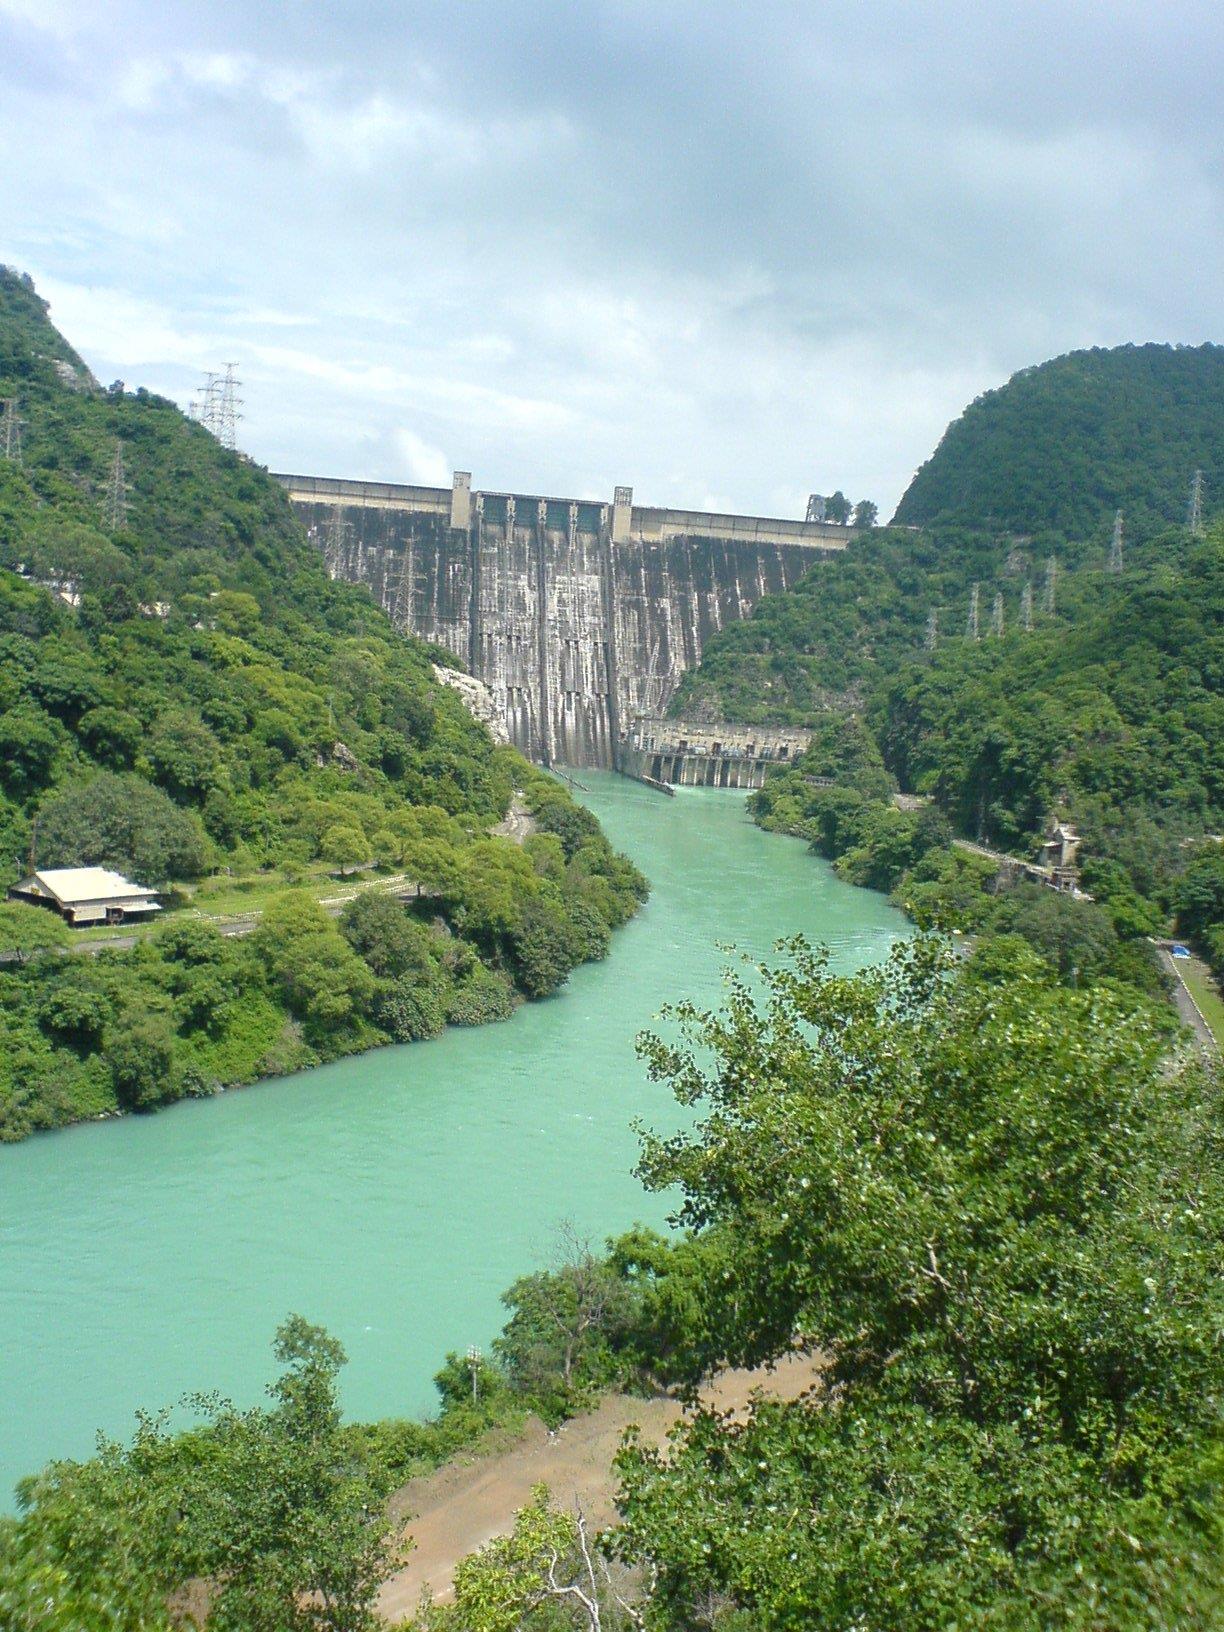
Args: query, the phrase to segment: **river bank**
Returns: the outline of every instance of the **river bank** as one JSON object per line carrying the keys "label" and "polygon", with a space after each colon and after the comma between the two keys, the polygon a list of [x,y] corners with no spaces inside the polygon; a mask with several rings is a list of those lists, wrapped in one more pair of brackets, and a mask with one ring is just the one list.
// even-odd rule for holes
{"label": "river bank", "polygon": [[724,942],[765,957],[778,937],[799,933],[828,944],[839,969],[877,961],[909,928],[884,898],[845,884],[801,845],[756,829],[737,793],[683,789],[671,801],[624,779],[589,773],[584,795],[613,843],[639,863],[655,885],[650,902],[614,939],[608,960],[577,969],[559,996],[522,1007],[506,1025],[451,1031],[429,1043],[387,1048],[206,1101],[185,1101],[155,1116],[79,1126],[0,1150],[0,1298],[6,1311],[0,1384],[7,1406],[0,1442],[0,1491],[53,1455],[89,1455],[96,1429],[127,1435],[136,1409],[169,1404],[190,1388],[214,1388],[244,1403],[261,1395],[270,1333],[292,1308],[325,1325],[346,1344],[345,1407],[354,1418],[418,1415],[434,1406],[431,1377],[448,1349],[489,1341],[504,1320],[499,1297],[514,1278],[548,1260],[554,1226],[565,1217],[599,1240],[639,1218],[659,1224],[668,1207],[637,1184],[634,1116],[662,1125],[677,1114],[669,1095],[646,1081],[632,1042],[669,999],[718,1002]]}

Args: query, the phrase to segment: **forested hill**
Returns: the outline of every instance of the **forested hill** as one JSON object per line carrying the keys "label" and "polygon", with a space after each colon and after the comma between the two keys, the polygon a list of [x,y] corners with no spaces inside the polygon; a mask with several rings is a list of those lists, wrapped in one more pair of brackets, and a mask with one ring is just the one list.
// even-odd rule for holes
{"label": "forested hill", "polygon": [[[646,884],[560,786],[490,739],[430,666],[449,658],[399,634],[361,588],[331,582],[276,482],[160,397],[99,384],[53,326],[29,279],[0,268],[0,402],[14,404],[16,434],[0,432],[0,889],[29,866],[111,865],[166,892],[162,926],[131,951],[86,958],[39,955],[70,936],[49,912],[0,903],[0,1139],[85,1116],[146,1107],[384,1042],[429,1036],[447,1024],[503,1018],[519,999],[552,991],[578,961],[603,955],[611,929],[633,912]],[[338,888],[332,874],[371,869],[423,885],[430,910],[415,918],[388,895],[367,895],[336,923],[319,903]],[[541,828],[522,845],[489,834],[520,787]],[[222,938],[214,921],[229,912],[260,918],[249,940]]]}
{"label": "forested hill", "polygon": [[1194,347],[1147,344],[1075,352],[1017,373],[1005,386],[981,395],[948,428],[934,454],[921,466],[899,504],[894,520],[902,525],[941,523],[1028,533],[1054,531],[1078,539],[1103,531],[1116,508],[1123,508],[1132,537],[1184,521],[1193,471],[1202,469],[1207,493],[1218,498],[1224,483],[1224,346],[1206,344]]}

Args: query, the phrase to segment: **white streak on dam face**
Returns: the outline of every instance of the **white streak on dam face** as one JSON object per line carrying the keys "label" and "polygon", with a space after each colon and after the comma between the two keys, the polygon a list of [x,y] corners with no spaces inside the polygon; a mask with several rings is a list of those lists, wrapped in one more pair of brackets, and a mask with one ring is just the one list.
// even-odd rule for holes
{"label": "white streak on dam face", "polygon": [[295,511],[334,577],[364,584],[400,628],[450,651],[490,688],[514,744],[535,761],[612,767],[634,717],[663,713],[685,671],[699,663],[706,640],[726,624],[744,618],[763,595],[780,591],[847,543],[848,529],[824,524],[633,507],[620,513],[624,537],[612,538],[612,507],[593,502],[473,492],[463,526],[453,526],[451,490],[282,476]]}

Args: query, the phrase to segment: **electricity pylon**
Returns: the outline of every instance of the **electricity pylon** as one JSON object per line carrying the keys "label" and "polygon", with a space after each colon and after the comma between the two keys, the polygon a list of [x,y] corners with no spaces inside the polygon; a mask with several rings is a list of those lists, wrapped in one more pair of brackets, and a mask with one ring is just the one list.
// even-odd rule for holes
{"label": "electricity pylon", "polygon": [[7,459],[19,465],[22,463],[21,420],[18,414],[18,403],[16,397],[0,401],[0,452]]}
{"label": "electricity pylon", "polygon": [[1022,593],[1021,602],[1021,624],[1026,633],[1032,632],[1033,626],[1033,594],[1031,581],[1026,580]]}
{"label": "electricity pylon", "polygon": [[997,591],[994,597],[992,609],[991,628],[992,635],[997,638],[1004,634],[1004,605],[1002,593]]}
{"label": "electricity pylon", "polygon": [[122,443],[116,438],[113,460],[104,491],[102,506],[106,525],[112,534],[121,531],[126,526],[127,518],[129,485],[126,479]]}
{"label": "electricity pylon", "polygon": [[1194,472],[1190,489],[1187,518],[1187,527],[1192,536],[1202,536],[1204,530],[1202,508],[1203,486],[1203,473],[1200,468]]}
{"label": "electricity pylon", "polygon": [[970,600],[967,624],[967,634],[969,638],[975,641],[979,639],[979,613],[980,587],[978,583],[974,583],[971,590]]}
{"label": "electricity pylon", "polygon": [[932,608],[928,615],[926,626],[925,643],[925,649],[930,652],[935,650],[938,642],[938,609]]}
{"label": "electricity pylon", "polygon": [[1115,514],[1112,537],[1108,561],[1108,571],[1112,574],[1120,574],[1123,569],[1123,511],[1119,508]]}

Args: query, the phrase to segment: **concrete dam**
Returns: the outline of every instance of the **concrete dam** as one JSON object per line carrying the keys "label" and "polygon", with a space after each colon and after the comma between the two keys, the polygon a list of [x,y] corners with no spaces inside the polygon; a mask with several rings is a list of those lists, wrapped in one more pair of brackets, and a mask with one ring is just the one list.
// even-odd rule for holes
{"label": "concrete dam", "polygon": [[473,491],[469,473],[456,472],[451,489],[279,475],[294,508],[335,578],[364,583],[399,628],[452,652],[491,690],[511,741],[537,763],[616,768],[635,719],[663,715],[684,671],[699,663],[705,642],[726,624],[745,618],[764,595],[789,588],[817,562],[845,548],[849,529],[826,523],[635,506],[630,487],[616,487],[613,503]]}

